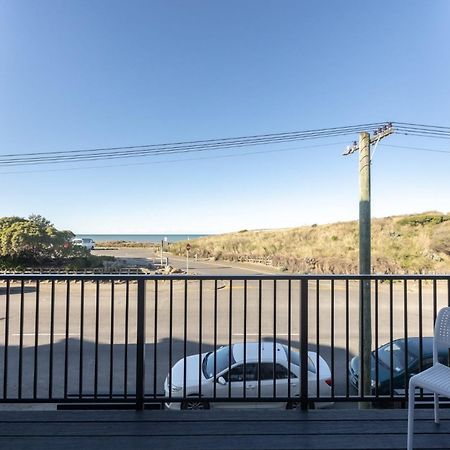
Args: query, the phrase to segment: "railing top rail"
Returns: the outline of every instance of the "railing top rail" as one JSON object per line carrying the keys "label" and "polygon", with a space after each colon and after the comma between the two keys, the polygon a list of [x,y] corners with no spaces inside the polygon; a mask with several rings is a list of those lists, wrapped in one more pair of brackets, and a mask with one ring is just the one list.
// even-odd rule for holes
{"label": "railing top rail", "polygon": [[289,275],[285,274],[243,275],[162,275],[136,274],[121,274],[117,273],[107,274],[97,274],[93,273],[87,274],[66,273],[66,274],[56,273],[58,274],[8,273],[4,274],[0,273],[0,280],[4,281],[9,280],[19,281],[24,280],[53,280],[57,281],[72,280],[106,281],[117,280],[125,281],[148,280],[171,280],[175,281],[194,280],[282,280],[350,280],[356,281],[363,280],[378,280],[382,281],[389,280],[450,280],[450,274],[413,274],[397,275],[375,274],[351,274],[347,275],[325,274],[295,274]]}

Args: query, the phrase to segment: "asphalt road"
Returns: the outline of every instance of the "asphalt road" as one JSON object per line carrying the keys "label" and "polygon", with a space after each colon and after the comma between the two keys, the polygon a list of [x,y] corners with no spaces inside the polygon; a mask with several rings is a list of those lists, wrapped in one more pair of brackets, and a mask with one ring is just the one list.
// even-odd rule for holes
{"label": "asphalt road", "polygon": [[[262,274],[279,273],[279,270],[270,267],[256,264],[234,263],[223,261],[211,261],[197,260],[194,256],[190,256],[188,265],[190,274],[212,275],[216,276],[225,275],[251,275]],[[148,248],[125,248],[116,250],[95,250],[91,253],[98,255],[114,256],[128,261],[129,264],[146,266],[151,261],[160,262],[160,254]],[[162,257],[169,258],[169,264],[174,267],[186,271],[187,267],[187,261],[185,257],[174,256],[165,252]]]}
{"label": "asphalt road", "polygon": [[[67,298],[67,283],[55,283],[52,314],[52,285],[43,281],[37,291],[35,283],[26,284],[22,306],[19,283],[11,284],[8,321],[5,285],[0,283],[0,397],[7,373],[7,397],[48,397],[49,393],[56,397],[98,393],[106,396],[120,394],[134,391],[136,338],[136,284],[130,283],[127,302],[125,283],[100,283],[98,298],[95,282],[71,283]],[[146,393],[162,393],[164,379],[171,365],[184,356],[212,350],[215,346],[244,341],[258,341],[260,323],[262,339],[288,343],[290,334],[291,345],[299,349],[299,282],[277,281],[275,297],[273,280],[261,282],[262,292],[258,281],[232,282],[219,281],[217,292],[212,281],[189,281],[186,295],[184,282],[147,282],[146,293]],[[310,284],[309,337],[311,350],[320,352],[332,369],[336,395],[346,394],[347,361],[358,352],[358,285],[350,283],[348,309],[344,282],[336,282],[333,296],[330,281],[319,283],[319,293],[315,282]],[[389,285],[380,285],[378,313],[378,341],[380,345],[391,340],[390,312],[392,308],[392,338],[404,337],[403,286],[394,284],[392,306],[389,300]],[[267,273],[267,269],[199,261],[192,264],[192,272],[215,275]],[[418,335],[418,286],[409,285],[408,316],[408,336]],[[431,335],[433,322],[431,289],[425,285],[423,293],[423,335]],[[447,300],[445,288],[438,285],[437,305],[444,306]],[[8,343],[6,373],[4,363],[6,338]],[[182,265],[182,259],[172,258],[171,265]],[[137,257],[135,252],[124,253],[123,257]],[[21,393],[19,387],[20,372],[22,377]]]}

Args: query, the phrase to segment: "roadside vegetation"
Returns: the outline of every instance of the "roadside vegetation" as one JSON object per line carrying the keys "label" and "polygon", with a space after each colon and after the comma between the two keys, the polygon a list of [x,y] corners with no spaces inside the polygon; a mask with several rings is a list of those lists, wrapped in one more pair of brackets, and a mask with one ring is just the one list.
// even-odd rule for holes
{"label": "roadside vegetation", "polygon": [[113,240],[111,241],[96,241],[96,249],[102,249],[106,250],[106,249],[131,248],[154,248],[157,246],[153,243],[149,242],[139,242],[120,240]]}
{"label": "roadside vegetation", "polygon": [[[358,221],[331,224],[306,226],[289,229],[252,231],[244,230],[238,232],[201,238],[189,241],[192,255],[213,260],[224,260],[239,261],[264,259],[282,271],[288,271],[300,273],[340,273],[345,274],[358,273]],[[437,212],[428,212],[419,214],[372,219],[372,263],[374,272],[387,274],[420,273],[439,273],[450,272],[450,215]],[[171,243],[170,250],[174,254],[185,255],[186,242]]]}
{"label": "roadside vegetation", "polygon": [[11,269],[20,270],[27,267],[55,267],[66,268],[71,270],[89,268],[100,268],[115,258],[109,257],[92,256],[84,247],[73,245],[72,240],[75,234],[70,231],[58,231],[50,221],[39,215],[31,215],[27,219],[19,217],[0,217],[0,269]]}

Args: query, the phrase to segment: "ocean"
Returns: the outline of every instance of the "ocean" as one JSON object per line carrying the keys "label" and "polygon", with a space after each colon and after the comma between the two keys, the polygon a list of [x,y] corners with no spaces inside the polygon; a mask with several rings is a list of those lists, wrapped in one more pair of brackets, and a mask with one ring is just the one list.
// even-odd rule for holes
{"label": "ocean", "polygon": [[167,237],[167,242],[176,242],[186,240],[190,240],[202,237],[209,236],[206,234],[80,234],[75,237],[86,238],[92,238],[95,242],[102,241],[127,241],[147,243],[148,242],[155,243],[159,243]]}

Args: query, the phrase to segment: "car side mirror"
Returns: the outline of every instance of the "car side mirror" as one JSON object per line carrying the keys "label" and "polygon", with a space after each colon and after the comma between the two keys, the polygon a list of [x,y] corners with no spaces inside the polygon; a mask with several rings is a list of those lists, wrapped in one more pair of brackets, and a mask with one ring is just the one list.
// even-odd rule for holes
{"label": "car side mirror", "polygon": [[217,383],[219,383],[221,385],[225,385],[227,384],[225,378],[222,376],[221,376],[217,378]]}

